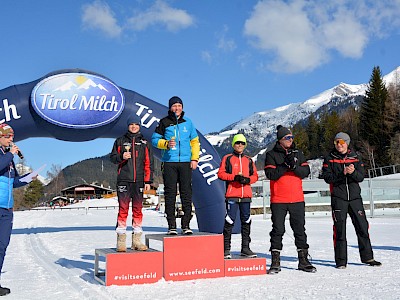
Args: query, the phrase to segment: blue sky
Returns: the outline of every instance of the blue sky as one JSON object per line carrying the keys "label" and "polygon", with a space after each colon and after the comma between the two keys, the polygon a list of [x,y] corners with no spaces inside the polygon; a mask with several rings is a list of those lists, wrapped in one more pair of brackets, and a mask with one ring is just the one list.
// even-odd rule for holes
{"label": "blue sky", "polygon": [[[220,130],[226,126],[251,114],[295,102],[301,102],[341,82],[356,84],[368,82],[373,66],[380,66],[384,75],[399,67],[400,39],[400,1],[341,0],[337,1],[271,1],[206,0],[198,1],[166,0],[61,1],[47,0],[2,0],[0,6],[0,89],[16,84],[31,82],[51,72],[62,69],[81,68],[104,75],[121,87],[132,90],[163,104],[173,95],[179,95],[184,100],[184,110],[203,134]],[[62,142],[50,139],[32,138],[18,143],[26,157],[28,165],[36,168],[45,163],[49,166],[56,164],[64,167],[87,158],[104,155],[110,152],[113,140],[105,139],[81,143]]]}

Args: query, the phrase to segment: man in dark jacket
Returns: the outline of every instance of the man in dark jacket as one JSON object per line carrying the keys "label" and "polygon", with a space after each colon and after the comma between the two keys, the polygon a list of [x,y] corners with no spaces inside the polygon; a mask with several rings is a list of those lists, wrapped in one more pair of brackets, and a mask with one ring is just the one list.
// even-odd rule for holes
{"label": "man in dark jacket", "polygon": [[334,148],[331,152],[325,159],[323,165],[322,176],[326,183],[330,184],[331,196],[332,217],[334,224],[334,230],[333,234],[336,268],[342,269],[346,268],[347,262],[346,218],[349,213],[356,232],[361,260],[362,262],[372,266],[379,266],[382,264],[374,260],[371,244],[368,231],[369,226],[363,205],[361,195],[361,189],[359,183],[364,180],[364,165],[356,153],[349,148],[350,138],[348,134],[341,132],[335,136],[334,143]]}
{"label": "man in dark jacket", "polygon": [[117,193],[119,205],[119,209],[116,228],[117,236],[117,252],[126,252],[126,231],[127,227],[126,222],[129,210],[129,206],[132,199],[132,227],[133,229],[131,249],[143,251],[147,250],[147,246],[141,242],[143,213],[142,215],[143,199],[143,190],[148,191],[153,180],[153,157],[150,143],[146,140],[140,132],[140,119],[135,114],[127,120],[128,131],[122,136],[115,140],[110,157],[111,162],[118,164]]}
{"label": "man in dark jacket", "polygon": [[280,263],[280,252],[283,246],[282,241],[285,230],[285,219],[288,211],[290,215],[290,225],[293,231],[299,259],[298,269],[307,272],[316,272],[316,268],[308,261],[308,250],[307,237],[305,231],[305,205],[302,184],[302,179],[307,177],[310,173],[310,169],[306,160],[302,152],[296,148],[293,141],[294,137],[292,133],[288,128],[278,125],[277,130],[277,141],[273,149],[267,152],[265,163],[265,172],[266,176],[270,181],[270,188],[271,196],[270,205],[272,216],[272,230],[270,233],[272,263],[268,272],[271,274],[277,273],[281,270]]}

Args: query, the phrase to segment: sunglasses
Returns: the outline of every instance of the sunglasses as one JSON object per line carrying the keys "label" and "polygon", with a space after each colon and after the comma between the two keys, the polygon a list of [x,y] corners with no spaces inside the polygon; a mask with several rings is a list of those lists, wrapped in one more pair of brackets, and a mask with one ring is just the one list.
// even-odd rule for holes
{"label": "sunglasses", "polygon": [[294,136],[292,135],[288,136],[286,136],[282,139],[287,140],[293,140],[294,138]]}
{"label": "sunglasses", "polygon": [[235,145],[246,145],[246,143],[241,141],[237,141],[236,143],[235,141]]}
{"label": "sunglasses", "polygon": [[343,145],[347,143],[342,139],[338,139],[334,141],[335,146],[336,145],[340,145],[338,144]]}
{"label": "sunglasses", "polygon": [[1,137],[8,138],[10,138],[14,136],[13,134],[8,134],[10,135],[1,135]]}

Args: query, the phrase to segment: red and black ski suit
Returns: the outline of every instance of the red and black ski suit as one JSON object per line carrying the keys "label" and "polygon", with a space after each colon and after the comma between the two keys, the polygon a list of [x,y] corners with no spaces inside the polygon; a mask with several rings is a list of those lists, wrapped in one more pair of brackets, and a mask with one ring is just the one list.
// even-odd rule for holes
{"label": "red and black ski suit", "polygon": [[[253,161],[249,156],[234,152],[231,154],[225,155],[222,159],[218,173],[218,178],[226,182],[226,214],[223,232],[224,238],[224,251],[230,250],[232,229],[237,215],[238,209],[240,213],[242,242],[242,249],[248,249],[251,240],[250,235],[251,220],[250,217],[250,206],[252,194],[251,184],[255,183],[258,179],[257,169]],[[250,179],[247,185],[234,180],[236,175],[241,175]]]}
{"label": "red and black ski suit", "polygon": [[[130,202],[132,198],[132,223],[133,233],[142,232],[142,222],[143,216],[142,212],[143,202],[143,190],[144,184],[151,184],[153,181],[153,172],[154,166],[151,145],[142,135],[140,132],[135,134],[128,132],[123,136],[117,138],[114,143],[112,151],[110,155],[110,159],[114,164],[118,164],[117,189],[119,208],[116,230],[118,234],[126,233],[126,221],[128,214]],[[130,150],[132,159],[123,160],[123,153]]]}

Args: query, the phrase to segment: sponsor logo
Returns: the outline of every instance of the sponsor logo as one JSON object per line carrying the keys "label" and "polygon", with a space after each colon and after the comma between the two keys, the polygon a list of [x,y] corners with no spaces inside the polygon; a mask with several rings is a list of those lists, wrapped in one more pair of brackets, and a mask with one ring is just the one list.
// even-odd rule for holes
{"label": "sponsor logo", "polygon": [[121,90],[112,82],[104,78],[95,75],[84,73],[65,73],[48,77],[39,82],[32,91],[31,98],[32,106],[38,115],[50,123],[63,127],[79,129],[92,128],[103,126],[115,120],[122,112],[124,108],[125,102],[124,96]]}

